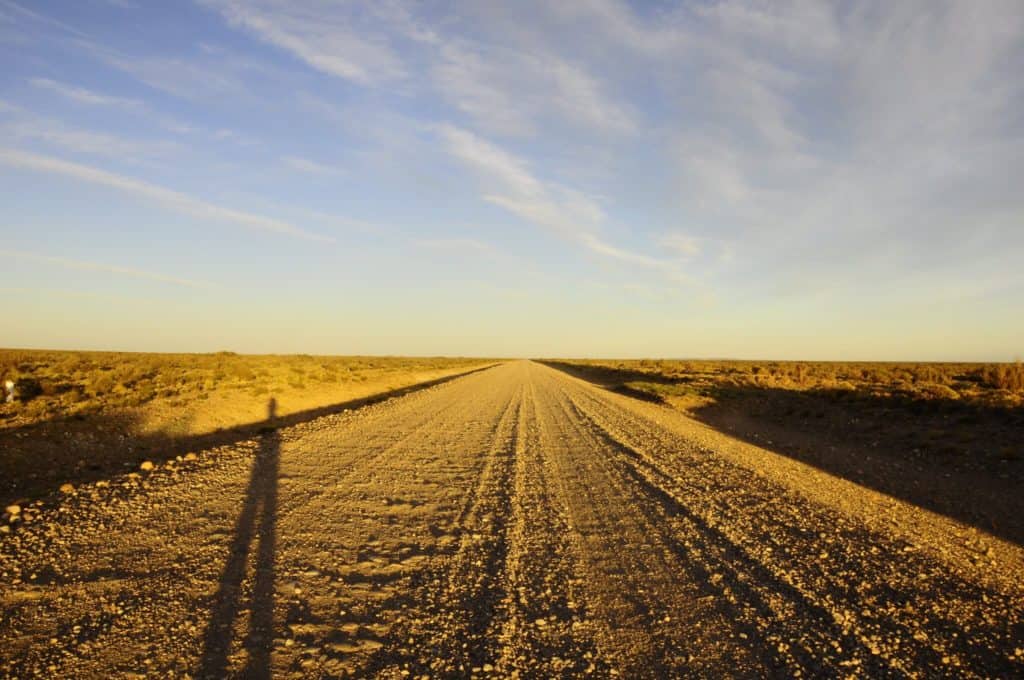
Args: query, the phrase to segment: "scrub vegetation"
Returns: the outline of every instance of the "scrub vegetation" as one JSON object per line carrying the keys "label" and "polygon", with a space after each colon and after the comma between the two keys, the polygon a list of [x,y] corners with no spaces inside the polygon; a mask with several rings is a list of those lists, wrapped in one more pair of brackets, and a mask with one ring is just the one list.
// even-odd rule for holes
{"label": "scrub vegetation", "polygon": [[[754,678],[1024,677],[1024,501],[1016,484],[981,485],[950,478],[955,494],[912,469],[881,465],[896,487],[883,490],[834,468],[824,470],[736,439],[659,404],[614,394],[535,362],[509,362],[374,404],[277,428],[74,486],[55,496],[9,508],[0,518],[0,677],[319,678]],[[969,513],[981,510],[997,520],[993,529]]]}
{"label": "scrub vegetation", "polygon": [[298,422],[424,383],[442,379],[494,362],[466,358],[352,357],[296,355],[241,355],[230,352],[207,354],[168,354],[23,350],[0,350],[0,384],[12,381],[17,398],[0,404],[0,497],[9,501],[30,498],[56,490],[62,484],[101,477],[149,461],[160,461],[229,441],[266,427],[271,412],[280,423]]}
{"label": "scrub vegetation", "polygon": [[684,396],[718,397],[731,388],[771,388],[807,392],[846,392],[856,396],[893,397],[919,401],[942,399],[955,400],[977,405],[1015,407],[1024,405],[1024,366],[1020,362],[999,364],[959,363],[821,362],[785,361],[679,360],[589,360],[547,361],[574,367],[591,375],[618,380],[623,387],[661,398]]}
{"label": "scrub vegetation", "polygon": [[884,452],[892,457],[984,469],[1001,477],[1011,473],[1004,463],[1024,459],[1024,366],[1019,364],[759,361],[646,359],[549,361],[545,362],[618,392],[671,405],[712,425],[744,438],[794,449],[830,450],[834,446],[849,445],[860,451]]}
{"label": "scrub vegetation", "polygon": [[41,419],[95,414],[153,405],[182,407],[228,393],[236,397],[283,398],[312,389],[322,393],[326,389],[391,379],[401,379],[410,375],[479,364],[477,359],[287,355],[244,355],[228,352],[205,354],[176,354],[19,350],[0,350],[0,380],[39,386],[39,391],[21,392],[23,397],[3,406],[0,412],[0,427],[30,424]]}

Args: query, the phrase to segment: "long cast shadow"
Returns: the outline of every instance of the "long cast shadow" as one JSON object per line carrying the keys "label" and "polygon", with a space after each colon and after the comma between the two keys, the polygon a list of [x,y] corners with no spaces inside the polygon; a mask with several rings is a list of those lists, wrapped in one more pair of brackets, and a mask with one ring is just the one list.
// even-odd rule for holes
{"label": "long cast shadow", "polygon": [[258,542],[255,557],[253,583],[250,596],[248,629],[242,644],[248,655],[242,677],[262,679],[271,677],[271,654],[274,636],[274,594],[277,494],[280,451],[280,441],[275,414],[276,404],[272,398],[268,407],[268,418],[253,465],[244,504],[235,526],[233,539],[211,611],[211,617],[205,634],[198,678],[224,678],[227,674],[236,622],[244,607],[243,588],[254,542]]}
{"label": "long cast shadow", "polygon": [[[64,482],[79,484],[106,478],[137,466],[146,459],[158,463],[191,452],[201,452],[220,446],[230,445],[257,436],[266,423],[262,420],[198,435],[179,435],[171,433],[142,433],[139,415],[128,411],[76,417],[63,417],[31,425],[0,430],[0,507],[18,501],[26,502],[56,492]],[[287,427],[348,410],[359,408],[441,384],[491,368],[498,364],[490,364],[459,373],[404,387],[277,417],[276,426]],[[79,459],[86,464],[81,467],[74,466]]]}
{"label": "long cast shadow", "polygon": [[[945,399],[924,400],[833,390],[793,390],[750,385],[710,387],[714,402],[692,410],[690,415],[722,432],[855,483],[978,528],[1019,545],[1024,545],[1024,496],[1018,492],[1024,477],[1024,408],[1010,409]],[[609,390],[650,401],[663,401],[658,395],[633,389],[627,382],[685,384],[687,380],[603,366],[584,366],[555,361],[542,361],[546,365]]]}

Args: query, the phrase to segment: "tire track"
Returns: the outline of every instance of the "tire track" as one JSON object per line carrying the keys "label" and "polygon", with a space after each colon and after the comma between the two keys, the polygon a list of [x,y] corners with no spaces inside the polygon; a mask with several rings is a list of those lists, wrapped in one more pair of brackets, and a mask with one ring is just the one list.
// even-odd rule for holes
{"label": "tire track", "polygon": [[[993,648],[1005,647],[1020,639],[1020,627],[1007,629],[995,612],[1001,610],[1012,620],[1019,604],[1010,597],[958,578],[910,546],[870,532],[823,507],[813,505],[752,474],[697,450],[650,422],[579,386],[566,387],[582,418],[616,451],[624,472],[661,502],[664,525],[674,527],[684,545],[701,547],[693,553],[711,573],[721,574],[738,603],[737,616],[756,629],[763,644],[774,645],[785,667],[812,673],[857,671],[875,675],[944,674],[955,668],[960,675],[985,676],[1020,670],[1019,661],[991,653]],[[939,594],[947,601],[936,607]]]}
{"label": "tire track", "polygon": [[527,384],[526,398],[520,411],[516,452],[506,577],[503,624],[497,634],[502,647],[495,671],[503,677],[572,678],[592,673],[607,674],[607,665],[597,656],[596,647],[585,622],[588,615],[567,536],[568,519],[551,491],[546,452],[540,443],[538,408],[533,382]]}
{"label": "tire track", "polygon": [[[934,548],[941,536],[922,551],[902,534],[842,508],[864,498],[853,485],[842,486],[839,499],[796,493],[780,476],[763,477],[742,459],[716,453],[676,420],[662,426],[658,410],[606,393],[537,364],[518,361],[346,414],[328,416],[183,462],[85,487],[50,507],[30,507],[31,518],[0,540],[0,677],[181,677],[203,667],[219,677],[622,677],[908,676],[1017,677],[1024,675],[1024,602],[1005,578],[986,580],[975,570],[952,568]],[[252,463],[275,451],[280,459],[256,467]]]}
{"label": "tire track", "polygon": [[[306,648],[319,652],[317,661],[299,667],[304,675],[349,673],[363,676],[396,648],[391,630],[404,624],[406,612],[424,606],[412,584],[430,563],[442,558],[459,529],[459,495],[475,488],[470,482],[479,479],[488,459],[482,452],[498,437],[504,421],[498,416],[511,407],[517,397],[512,383],[478,397],[478,388],[471,382],[445,394],[446,403],[427,410],[435,415],[431,421],[389,448],[385,455],[364,458],[360,464],[346,470],[314,506],[283,523],[283,529],[296,539],[285,544],[285,553],[292,555],[292,581],[318,586],[330,596],[306,600],[301,607],[289,606],[286,622]],[[332,457],[340,443],[330,438],[323,442],[322,456]],[[452,451],[452,441],[459,441],[461,449]],[[358,437],[344,446],[358,445]],[[310,566],[317,576],[308,578]]]}
{"label": "tire track", "polygon": [[460,536],[454,553],[413,581],[420,604],[416,613],[389,638],[386,652],[380,653],[367,669],[381,676],[398,674],[427,675],[431,677],[461,677],[493,667],[499,655],[498,642],[492,631],[499,626],[505,592],[505,570],[509,545],[507,520],[510,516],[511,488],[524,390],[520,385],[502,413],[476,487],[456,521],[454,529]]}
{"label": "tire track", "polygon": [[543,401],[541,430],[545,446],[552,454],[555,476],[561,482],[563,498],[570,510],[577,557],[584,566],[588,598],[595,613],[600,654],[626,677],[659,677],[689,675],[750,674],[764,662],[750,655],[741,642],[748,633],[735,629],[718,602],[708,596],[705,572],[695,572],[685,556],[673,551],[662,528],[644,510],[651,502],[636,485],[631,485],[611,463],[611,450],[575,417],[570,404],[549,375],[536,375]]}
{"label": "tire track", "polygon": [[[483,457],[474,443],[494,440],[487,421],[499,411],[500,392],[486,391],[487,399],[478,399],[481,374],[472,376],[347,414],[332,416],[281,431],[281,476],[275,523],[278,527],[275,669],[308,675],[323,667],[355,670],[359,658],[375,648],[385,630],[374,611],[394,574],[356,574],[359,583],[343,582],[342,595],[314,582],[334,577],[347,579],[358,562],[362,571],[386,571],[404,561],[387,554],[373,556],[383,564],[359,560],[369,552],[389,553],[388,546],[370,546],[360,552],[350,544],[373,542],[368,535],[381,530],[380,521],[409,520],[380,513],[381,502],[399,488],[409,492],[408,462],[438,479],[428,491],[432,501],[455,500],[459,478],[470,479]],[[19,543],[35,542],[58,548],[70,555],[89,555],[95,577],[73,567],[67,577],[34,581],[32,598],[15,605],[0,623],[23,621],[37,628],[54,630],[61,645],[29,645],[16,657],[10,647],[1,657],[8,668],[33,669],[40,676],[102,677],[116,669],[126,673],[158,667],[153,655],[170,633],[178,640],[165,667],[181,672],[191,671],[187,659],[197,657],[213,590],[226,559],[223,552],[236,517],[241,497],[249,475],[249,463],[259,444],[254,440],[200,462],[201,470],[187,474],[126,481],[123,493],[117,485],[92,493],[107,500],[60,508],[65,522],[48,526],[46,539],[32,531],[20,532]],[[426,535],[413,559],[433,553],[427,544],[446,537],[443,530],[434,537],[426,526],[443,529],[444,516],[454,514],[435,502],[422,525],[399,533],[406,536]],[[237,586],[241,603],[252,601],[255,549],[243,566],[246,577]],[[242,638],[252,612],[243,606],[229,635],[236,641]],[[344,635],[327,630],[326,621],[338,618],[337,600],[351,609],[336,623],[353,631]],[[228,654],[231,668],[242,668],[247,651],[235,643]],[[183,517],[176,510],[184,498],[200,499],[199,512]],[[454,440],[465,443],[470,449],[456,458],[442,457]],[[27,553],[17,559],[22,569],[37,571]],[[73,592],[74,614],[59,603]],[[457,485],[439,497],[435,490]],[[401,565],[403,577],[415,569]],[[302,577],[315,570],[319,577]],[[360,502],[374,510],[361,511]]]}

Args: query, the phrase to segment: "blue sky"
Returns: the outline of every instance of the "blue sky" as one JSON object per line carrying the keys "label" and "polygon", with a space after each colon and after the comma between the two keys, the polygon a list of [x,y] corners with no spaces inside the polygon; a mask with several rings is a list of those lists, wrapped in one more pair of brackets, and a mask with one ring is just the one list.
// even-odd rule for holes
{"label": "blue sky", "polygon": [[346,2],[265,0],[0,2],[0,294],[5,346],[197,351],[498,355],[1011,360],[1024,354],[1024,3],[1017,2],[617,2]]}

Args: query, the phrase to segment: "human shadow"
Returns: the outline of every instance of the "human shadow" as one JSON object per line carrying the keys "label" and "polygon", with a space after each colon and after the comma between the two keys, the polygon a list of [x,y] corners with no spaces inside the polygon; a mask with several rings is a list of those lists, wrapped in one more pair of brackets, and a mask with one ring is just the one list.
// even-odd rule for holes
{"label": "human shadow", "polygon": [[[701,385],[699,392],[706,402],[688,409],[688,415],[722,432],[829,473],[1024,546],[1024,497],[1019,491],[1024,475],[1024,410],[942,398],[916,398],[906,395],[881,396],[862,390],[813,389],[799,390],[761,385]],[[687,388],[688,377],[667,377],[608,367],[583,366],[546,360],[545,364],[614,392],[655,402],[665,401],[660,395],[638,389],[637,383],[669,384]]]}
{"label": "human shadow", "polygon": [[244,609],[246,576],[252,560],[254,572],[248,607],[249,613],[247,630],[241,644],[248,657],[241,677],[263,679],[271,678],[271,654],[274,637],[274,600],[276,525],[280,447],[280,438],[276,425],[276,400],[268,401],[268,416],[260,437],[260,444],[253,463],[245,499],[234,529],[234,535],[211,609],[210,619],[206,630],[197,678],[221,678],[226,676],[237,623]]}
{"label": "human shadow", "polygon": [[[204,433],[183,435],[173,432],[144,432],[142,417],[132,409],[83,415],[57,417],[29,425],[0,429],[0,507],[15,502],[27,502],[56,492],[61,485],[69,482],[76,485],[109,478],[128,469],[136,469],[145,460],[162,463],[190,453],[200,453],[258,436],[269,426],[265,419]],[[345,401],[283,415],[273,414],[274,427],[287,427],[398,397],[492,368],[495,363],[452,375]]]}

